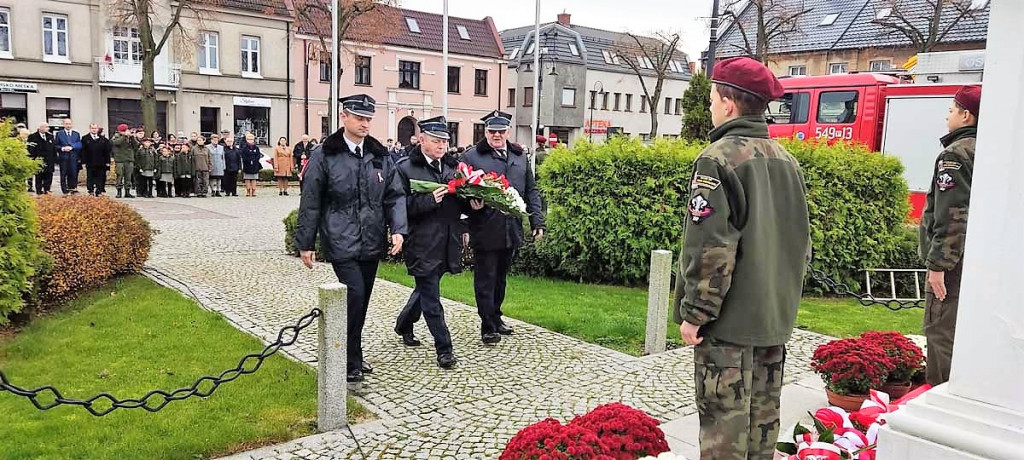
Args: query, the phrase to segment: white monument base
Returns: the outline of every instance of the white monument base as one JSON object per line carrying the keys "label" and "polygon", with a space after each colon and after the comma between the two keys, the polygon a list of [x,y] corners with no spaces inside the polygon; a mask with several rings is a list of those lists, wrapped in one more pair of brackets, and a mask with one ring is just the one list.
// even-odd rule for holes
{"label": "white monument base", "polygon": [[1007,409],[968,399],[949,393],[947,384],[931,390],[887,417],[887,423],[879,433],[877,460],[906,459],[952,460],[971,459],[1018,460],[1024,459],[1024,415]]}

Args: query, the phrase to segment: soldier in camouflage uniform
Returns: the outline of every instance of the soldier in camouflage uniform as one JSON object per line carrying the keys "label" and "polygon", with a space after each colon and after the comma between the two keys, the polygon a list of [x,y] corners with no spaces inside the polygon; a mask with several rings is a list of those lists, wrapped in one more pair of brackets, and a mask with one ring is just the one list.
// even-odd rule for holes
{"label": "soldier in camouflage uniform", "polygon": [[780,427],[779,410],[786,352],[785,347],[794,327],[810,247],[809,222],[804,180],[798,162],[776,141],[769,139],[764,113],[768,101],[780,98],[784,89],[773,74],[763,64],[745,57],[722,61],[714,67],[711,110],[714,127],[710,134],[712,144],[695,159],[682,253],[676,287],[674,314],[684,340],[694,348],[696,400],[699,415],[701,458],[719,460],[772,459]]}
{"label": "soldier in camouflage uniform", "polygon": [[948,134],[940,139],[944,149],[938,156],[919,231],[921,256],[928,268],[928,282],[926,286],[926,310],[924,320],[924,330],[927,340],[927,382],[932,385],[938,385],[947,381],[949,377],[957,314],[973,167],[981,90],[980,86],[965,86],[956,95],[947,117]]}
{"label": "soldier in camouflage uniform", "polygon": [[117,194],[117,198],[121,198],[123,193],[124,198],[134,198],[131,191],[134,175],[135,146],[134,135],[129,130],[127,124],[120,124],[117,128],[117,132],[111,141],[113,148],[112,147],[113,158],[115,165],[115,171]]}

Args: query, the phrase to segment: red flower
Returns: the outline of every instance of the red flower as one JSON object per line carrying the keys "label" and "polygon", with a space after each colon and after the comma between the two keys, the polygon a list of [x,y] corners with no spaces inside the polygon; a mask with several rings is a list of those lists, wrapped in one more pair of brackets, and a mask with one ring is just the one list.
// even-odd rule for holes
{"label": "red flower", "polygon": [[594,432],[583,427],[570,424],[564,426],[556,420],[550,418],[527,427],[522,430],[511,439],[499,460],[615,460],[604,453],[608,450]]}
{"label": "red flower", "polygon": [[912,341],[897,331],[882,332],[870,331],[860,335],[862,343],[869,343],[879,347],[891,358],[894,368],[888,377],[889,382],[909,382],[914,374],[923,369],[925,359],[922,350]]}
{"label": "red flower", "polygon": [[835,411],[823,408],[815,412],[814,418],[821,422],[825,427],[835,431],[843,427],[844,423],[842,416]]}
{"label": "red flower", "polygon": [[454,179],[448,182],[448,194],[455,194],[458,188],[464,186],[466,183],[466,179],[462,178]]}
{"label": "red flower", "polygon": [[506,189],[510,187],[510,185],[507,179],[506,179],[505,175],[501,175],[498,179],[502,184],[503,188]]}
{"label": "red flower", "polygon": [[879,388],[884,384],[895,367],[894,360],[888,356],[883,348],[872,343],[857,339],[844,339],[830,342],[818,347],[813,354],[811,366],[823,379],[831,390],[839,394],[867,394],[869,390]]}
{"label": "red flower", "polygon": [[660,430],[658,421],[652,418],[643,412],[620,403],[613,403],[604,406],[600,406],[584,416],[576,418],[571,424],[589,429],[595,432],[607,449],[607,453],[616,460],[633,460],[639,457],[648,456],[655,456],[669,450],[664,433]]}

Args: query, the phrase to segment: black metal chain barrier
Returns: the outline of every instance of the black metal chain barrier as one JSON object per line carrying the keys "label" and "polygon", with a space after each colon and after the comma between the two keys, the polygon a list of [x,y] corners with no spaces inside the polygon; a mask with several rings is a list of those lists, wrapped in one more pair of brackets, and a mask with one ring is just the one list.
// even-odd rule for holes
{"label": "black metal chain barrier", "polygon": [[[179,401],[196,396],[204,398],[209,397],[221,384],[233,381],[243,375],[252,374],[259,370],[265,359],[276,353],[282,348],[294,344],[302,330],[310,326],[323,312],[319,309],[314,309],[297,321],[295,325],[287,326],[280,330],[275,341],[267,345],[261,352],[245,355],[234,368],[226,370],[216,377],[204,376],[200,378],[191,386],[171,391],[157,390],[151,391],[138,399],[119,399],[108,393],[102,393],[87,399],[78,399],[66,398],[55,387],[48,385],[32,389],[22,388],[11,383],[1,370],[0,373],[0,392],[7,391],[30,400],[35,407],[41,410],[48,410],[62,405],[79,406],[83,407],[94,416],[103,416],[117,409],[134,409],[141,408],[150,412],[157,412],[173,401]],[[52,402],[41,402],[38,397],[48,395],[54,397]],[[99,408],[93,406],[98,402],[104,405]],[[106,408],[104,402],[108,402],[110,406]]]}
{"label": "black metal chain barrier", "polygon": [[892,311],[898,311],[906,309],[924,308],[924,300],[899,300],[895,299],[879,300],[869,294],[859,294],[852,291],[847,284],[836,281],[830,278],[822,271],[814,268],[808,265],[808,269],[813,279],[838,295],[856,298],[862,306],[880,305]]}

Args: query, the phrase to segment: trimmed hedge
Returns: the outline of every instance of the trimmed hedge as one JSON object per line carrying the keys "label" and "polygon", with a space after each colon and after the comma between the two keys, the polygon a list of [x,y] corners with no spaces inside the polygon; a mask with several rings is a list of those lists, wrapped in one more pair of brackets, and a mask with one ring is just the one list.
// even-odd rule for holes
{"label": "trimmed hedge", "polygon": [[[563,278],[582,281],[634,285],[646,282],[650,253],[654,249],[671,248],[678,257],[688,195],[692,161],[706,145],[678,140],[660,140],[646,147],[638,139],[617,138],[601,146],[581,141],[571,150],[557,148],[540,169],[540,185],[549,203],[548,236],[537,245],[540,260],[551,264],[544,270]],[[807,182],[815,267],[856,288],[860,288],[861,269],[879,267],[897,257],[904,237],[902,227],[908,213],[907,186],[902,176],[903,168],[897,158],[870,153],[862,147],[848,144],[829,145],[817,142],[784,141],[784,145],[801,162]]]}
{"label": "trimmed hedge", "polygon": [[28,157],[25,143],[13,135],[11,122],[0,123],[0,191],[0,325],[7,324],[9,314],[20,312],[26,304],[26,297],[32,297],[34,286],[32,280],[41,270],[45,270],[48,263],[37,235],[38,223],[34,202],[27,192],[26,181],[35,174],[40,164]]}
{"label": "trimmed hedge", "polygon": [[44,243],[44,250],[54,259],[53,271],[40,279],[40,295],[42,300],[48,303],[63,301],[72,297],[79,291],[99,286],[116,275],[139,272],[143,268],[151,247],[153,232],[148,223],[130,206],[105,197],[80,196],[58,197],[49,195],[38,198],[40,222],[40,236]]}

